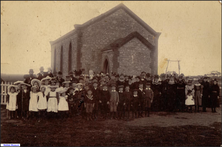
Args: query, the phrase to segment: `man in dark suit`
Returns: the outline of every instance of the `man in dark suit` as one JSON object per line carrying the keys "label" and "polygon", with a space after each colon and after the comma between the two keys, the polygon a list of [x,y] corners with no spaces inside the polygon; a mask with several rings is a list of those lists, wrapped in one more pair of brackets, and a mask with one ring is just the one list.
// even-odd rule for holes
{"label": "man in dark suit", "polygon": [[31,84],[31,80],[34,79],[36,79],[37,78],[35,74],[34,76],[34,72],[33,69],[30,69],[29,71],[29,75],[24,75],[24,80],[25,78],[24,82],[28,84]]}
{"label": "man in dark suit", "polygon": [[40,73],[37,74],[37,78],[40,80],[46,77],[48,75],[44,72],[44,68],[42,67],[40,67]]}
{"label": "man in dark suit", "polygon": [[209,94],[210,89],[210,85],[208,81],[207,82],[207,77],[204,77],[204,79],[202,83],[201,84],[203,87],[203,91],[202,102],[203,112],[206,112],[207,102],[208,104],[208,99],[210,96],[210,92]]}

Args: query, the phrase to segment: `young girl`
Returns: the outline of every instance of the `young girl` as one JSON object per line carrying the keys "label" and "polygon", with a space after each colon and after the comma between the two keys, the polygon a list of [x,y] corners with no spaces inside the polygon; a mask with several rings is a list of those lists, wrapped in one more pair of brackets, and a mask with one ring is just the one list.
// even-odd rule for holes
{"label": "young girl", "polygon": [[92,93],[92,91],[90,88],[87,92],[85,100],[84,105],[86,109],[86,120],[92,120],[92,114],[95,103]]}
{"label": "young girl", "polygon": [[30,117],[33,118],[33,117],[36,118],[38,113],[37,114],[38,110],[38,87],[37,86],[33,86],[31,89],[30,94],[29,109]]}
{"label": "young girl", "polygon": [[57,79],[53,78],[51,80],[51,85],[49,87],[50,89],[48,93],[48,102],[47,111],[49,116],[51,117],[55,117],[58,112],[58,100],[59,96],[58,95],[58,91],[59,87],[56,84],[56,80]]}
{"label": "young girl", "polygon": [[194,102],[194,85],[193,87],[192,82],[190,79],[188,82],[188,85],[185,86],[185,94],[186,96],[185,105],[190,108],[189,111],[192,112],[192,105],[193,107],[195,103]]}
{"label": "young girl", "polygon": [[67,90],[68,89],[64,88],[60,90],[59,93],[59,100],[58,109],[60,117],[61,118],[63,119],[67,117],[69,109],[68,105],[66,92]]}
{"label": "young girl", "polygon": [[39,91],[41,85],[41,81],[37,79],[32,79],[31,84],[32,86],[36,86],[38,88],[35,90]]}
{"label": "young girl", "polygon": [[9,115],[9,119],[17,117],[15,115],[15,113],[17,105],[17,98],[18,92],[16,92],[16,90],[17,86],[13,85],[9,85],[11,86],[8,86],[8,101],[7,99],[8,105]]}
{"label": "young girl", "polygon": [[45,113],[47,108],[47,100],[46,95],[47,97],[46,90],[46,86],[41,86],[40,91],[38,94],[39,99],[38,102],[38,106],[39,114],[40,118],[45,117]]}

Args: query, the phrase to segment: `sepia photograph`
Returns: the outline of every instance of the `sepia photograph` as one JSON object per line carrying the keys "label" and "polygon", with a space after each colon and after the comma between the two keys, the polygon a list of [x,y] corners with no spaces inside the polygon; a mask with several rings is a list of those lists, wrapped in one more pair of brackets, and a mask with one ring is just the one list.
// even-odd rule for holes
{"label": "sepia photograph", "polygon": [[0,130],[1,146],[222,146],[221,131],[221,50],[221,1],[1,1],[1,126]]}

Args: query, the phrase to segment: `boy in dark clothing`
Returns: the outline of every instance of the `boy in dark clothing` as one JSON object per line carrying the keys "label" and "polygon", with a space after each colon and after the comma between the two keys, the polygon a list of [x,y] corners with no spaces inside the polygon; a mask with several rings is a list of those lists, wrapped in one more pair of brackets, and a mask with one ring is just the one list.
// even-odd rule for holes
{"label": "boy in dark clothing", "polygon": [[125,96],[124,98],[123,93],[124,85],[119,85],[118,89],[119,88],[118,94],[119,92],[119,103],[117,109],[118,113],[118,117],[119,119],[123,119],[125,114],[124,109],[124,105],[123,105],[125,100]]}
{"label": "boy in dark clothing", "polygon": [[140,83],[139,84],[138,96],[139,100],[138,113],[139,118],[140,117],[143,117],[144,105],[144,100],[145,96],[144,98],[145,95],[143,87],[143,83],[142,82]]}
{"label": "boy in dark clothing", "polygon": [[102,107],[101,111],[104,119],[108,118],[107,117],[108,112],[109,114],[109,107],[108,103],[109,105],[110,95],[110,91],[109,93],[108,88],[106,84],[102,86],[104,87],[103,88],[101,92],[101,99]]}
{"label": "boy in dark clothing", "polygon": [[133,118],[137,118],[138,116],[138,110],[139,102],[138,89],[134,89],[131,103],[132,117]]}
{"label": "boy in dark clothing", "polygon": [[129,119],[130,115],[130,109],[132,97],[132,92],[131,94],[129,85],[126,85],[125,90],[124,94],[123,92],[124,101],[124,105],[123,103],[126,113],[127,111],[127,119]]}
{"label": "boy in dark clothing", "polygon": [[148,116],[149,117],[151,105],[152,103],[154,94],[152,89],[149,87],[151,87],[151,83],[147,83],[146,86],[145,91],[144,89],[145,95],[145,100],[144,104],[145,108],[145,116]]}
{"label": "boy in dark clothing", "polygon": [[101,109],[101,103],[98,102],[101,101],[100,98],[100,91],[98,87],[98,82],[96,81],[94,81],[93,84],[92,92],[93,94],[95,106],[94,105],[93,116],[95,120],[98,116],[98,114],[100,110],[98,109]]}

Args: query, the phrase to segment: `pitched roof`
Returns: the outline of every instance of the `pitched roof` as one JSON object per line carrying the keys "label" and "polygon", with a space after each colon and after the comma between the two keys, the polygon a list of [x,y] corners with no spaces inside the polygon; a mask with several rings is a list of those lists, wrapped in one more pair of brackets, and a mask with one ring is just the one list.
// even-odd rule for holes
{"label": "pitched roof", "polygon": [[[120,3],[120,4],[106,12],[94,18],[93,18],[86,22],[81,25],[75,25],[76,28],[81,28],[83,29],[99,21],[100,21],[108,16],[112,14],[120,9],[124,10],[124,11],[134,19],[149,32],[155,36],[157,37],[161,34],[159,33],[154,30],[147,24],[134,13],[127,7],[122,3]],[[77,32],[74,30],[72,30],[72,31],[62,36],[54,41],[53,41],[49,43],[53,44],[58,41],[63,39]]]}
{"label": "pitched roof", "polygon": [[102,51],[112,50],[118,48],[119,48],[134,38],[136,38],[141,41],[144,45],[151,49],[154,49],[155,48],[150,42],[137,32],[135,32],[137,31],[133,32],[126,36],[126,37],[115,40],[115,41],[103,49]]}

